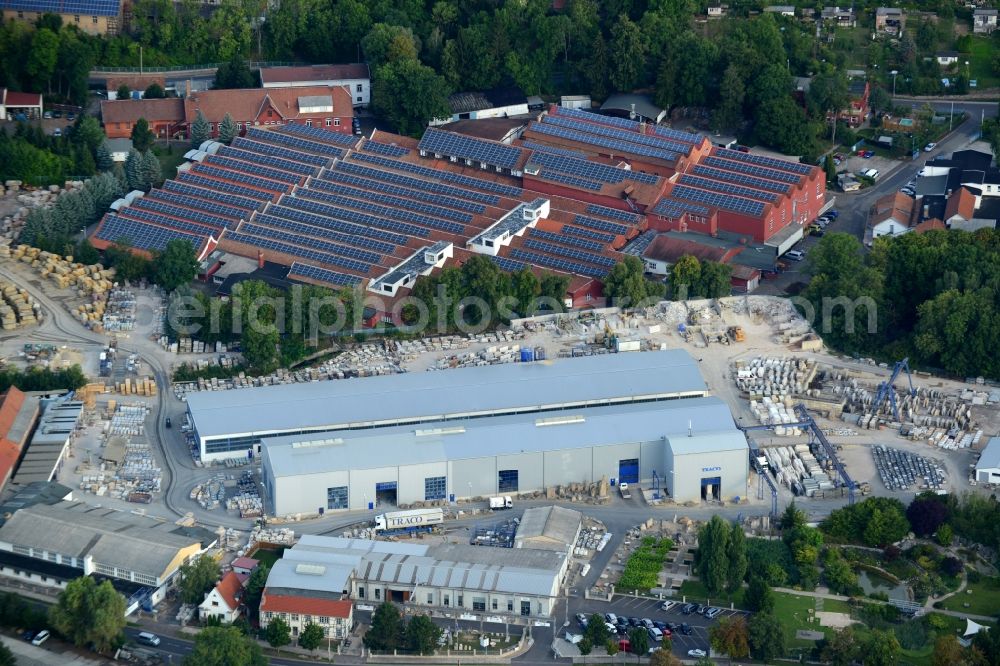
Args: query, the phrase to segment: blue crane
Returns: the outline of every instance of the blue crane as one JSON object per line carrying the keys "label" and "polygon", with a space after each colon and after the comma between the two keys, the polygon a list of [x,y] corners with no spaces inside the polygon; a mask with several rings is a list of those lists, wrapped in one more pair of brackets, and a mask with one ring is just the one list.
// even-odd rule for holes
{"label": "blue crane", "polygon": [[898,423],[900,419],[895,391],[893,385],[901,372],[905,370],[909,385],[909,393],[911,397],[916,396],[916,390],[914,387],[907,357],[902,360],[895,363],[890,378],[886,381],[879,384],[875,400],[872,407],[873,413],[877,414],[879,410],[888,397],[894,418]]}

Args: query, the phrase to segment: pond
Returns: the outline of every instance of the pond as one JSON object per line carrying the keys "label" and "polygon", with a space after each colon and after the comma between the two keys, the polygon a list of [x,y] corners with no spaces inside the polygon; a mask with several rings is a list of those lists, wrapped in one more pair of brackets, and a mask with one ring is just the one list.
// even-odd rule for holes
{"label": "pond", "polygon": [[904,583],[897,584],[886,578],[875,573],[863,569],[858,571],[858,578],[859,584],[866,594],[877,592],[885,592],[890,599],[909,601],[910,599],[908,588]]}

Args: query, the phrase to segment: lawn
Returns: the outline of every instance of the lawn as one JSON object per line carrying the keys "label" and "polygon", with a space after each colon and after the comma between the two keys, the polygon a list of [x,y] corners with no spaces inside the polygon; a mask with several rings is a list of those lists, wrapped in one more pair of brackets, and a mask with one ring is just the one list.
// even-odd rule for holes
{"label": "lawn", "polygon": [[980,582],[968,584],[966,590],[945,600],[942,604],[944,609],[979,615],[994,616],[1000,613],[1000,578],[992,577],[983,577]]}
{"label": "lawn", "polygon": [[681,585],[679,589],[679,594],[686,598],[688,602],[695,603],[707,603],[710,601],[709,605],[729,607],[732,602],[739,609],[742,605],[743,592],[741,589],[732,595],[726,592],[710,593],[700,581],[694,580],[685,580]]}
{"label": "lawn", "polygon": [[861,26],[855,28],[836,28],[833,47],[835,51],[843,53],[846,59],[846,66],[850,69],[866,69],[868,48],[871,42],[870,37],[871,32],[869,28]]}
{"label": "lawn", "polygon": [[[834,632],[832,628],[820,626],[817,622],[810,622],[816,607],[816,598],[786,593],[775,593],[775,614],[786,631],[786,644],[791,648],[812,648],[816,642],[796,638],[796,631],[801,630],[809,630],[822,632],[829,637]],[[850,613],[850,606],[845,602],[834,600],[823,600],[822,611],[829,612]]]}
{"label": "lawn", "polygon": [[968,60],[970,64],[970,78],[977,81],[977,88],[972,90],[994,87],[1000,85],[1000,80],[994,71],[992,62],[995,49],[989,37],[973,36],[970,54],[963,53],[958,56],[962,65],[959,69],[964,69],[964,61]]}
{"label": "lawn", "polygon": [[249,557],[256,560],[262,565],[267,565],[270,569],[281,556],[285,548],[275,549],[270,549],[260,548]]}

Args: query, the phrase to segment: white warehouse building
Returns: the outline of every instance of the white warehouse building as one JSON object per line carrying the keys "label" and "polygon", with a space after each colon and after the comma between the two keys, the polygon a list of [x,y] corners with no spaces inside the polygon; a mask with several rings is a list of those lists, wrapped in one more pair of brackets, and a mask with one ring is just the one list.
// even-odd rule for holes
{"label": "white warehouse building", "polygon": [[[319,416],[328,420],[337,413],[356,420],[339,428],[263,437],[263,476],[266,510],[273,515],[315,514],[333,510],[372,510],[376,505],[455,500],[486,495],[536,492],[552,486],[602,479],[648,485],[655,479],[675,500],[728,499],[747,495],[748,449],[744,435],[735,426],[727,405],[708,395],[694,360],[683,349],[663,352],[606,355],[541,364],[515,364],[305,385],[311,388],[350,387]],[[207,413],[191,400],[192,417],[203,437],[199,416]],[[207,395],[237,399],[250,390]],[[297,412],[309,406],[284,404],[283,410]],[[262,411],[270,411],[274,404],[263,403]]]}

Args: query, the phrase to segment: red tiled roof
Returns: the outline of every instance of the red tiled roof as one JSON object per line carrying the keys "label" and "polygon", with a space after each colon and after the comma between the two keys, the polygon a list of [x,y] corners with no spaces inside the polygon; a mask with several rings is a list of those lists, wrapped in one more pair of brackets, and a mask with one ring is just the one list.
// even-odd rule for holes
{"label": "red tiled roof", "polygon": [[184,121],[184,100],[177,98],[126,100],[102,101],[101,106],[102,119],[105,124],[116,122],[126,122],[133,123],[144,117],[148,122],[175,122],[179,123]]}
{"label": "red tiled roof", "polygon": [[290,83],[302,81],[319,81],[357,79],[366,79],[370,78],[369,66],[360,62],[359,64],[333,64],[323,65],[278,67],[260,68],[261,83]]}
{"label": "red tiled roof", "polygon": [[952,194],[947,203],[944,218],[949,219],[957,215],[967,220],[973,219],[975,211],[975,196],[966,187],[961,187]]}
{"label": "red tiled roof", "polygon": [[933,230],[946,230],[947,226],[940,220],[935,218],[920,223],[914,227],[914,232],[919,233],[924,233]]}
{"label": "red tiled roof", "polygon": [[685,239],[673,238],[668,235],[659,235],[643,253],[644,257],[671,263],[675,262],[685,255],[691,255],[702,261],[709,260],[722,263],[726,258],[727,252],[725,248],[713,247]]}
{"label": "red tiled roof", "polygon": [[235,610],[238,606],[238,596],[242,589],[242,584],[239,578],[234,572],[230,571],[218,583],[215,588],[231,610]]}
{"label": "red tiled roof", "polygon": [[3,437],[0,441],[0,487],[1,489],[9,478],[20,456],[21,450],[15,443]]}
{"label": "red tiled roof", "polygon": [[872,208],[870,222],[872,226],[891,219],[905,226],[909,226],[915,210],[914,199],[900,192],[896,192],[878,199]]}
{"label": "red tiled roof", "polygon": [[268,594],[265,589],[260,606],[260,611],[294,613],[318,616],[346,618],[350,617],[353,603],[349,600],[329,600],[298,596]]}
{"label": "red tiled roof", "polygon": [[38,93],[30,93],[10,91],[2,87],[0,94],[0,99],[5,105],[17,107],[24,106],[42,106],[42,95]]}
{"label": "red tiled roof", "polygon": [[333,117],[351,117],[353,113],[351,96],[343,87],[333,86],[310,86],[306,87],[259,89],[236,89],[214,90],[195,92],[183,100],[187,123],[193,123],[199,109],[208,121],[214,123],[221,122],[227,112],[238,122],[255,121],[268,103],[280,116],[274,120],[296,120],[300,115],[312,117],[323,114],[299,114],[299,99],[306,97],[332,97],[333,111],[326,115]]}
{"label": "red tiled roof", "polygon": [[18,414],[24,403],[25,397],[24,393],[12,386],[4,393],[0,397],[0,438],[6,438]]}
{"label": "red tiled roof", "polygon": [[166,87],[165,77],[162,75],[144,75],[131,74],[107,78],[106,83],[107,91],[116,91],[123,84],[129,87],[130,91],[145,91],[151,84],[156,83],[162,88]]}
{"label": "red tiled roof", "polygon": [[251,570],[255,568],[259,565],[259,562],[255,559],[247,557],[239,557],[234,560],[230,565],[234,568],[238,567]]}

